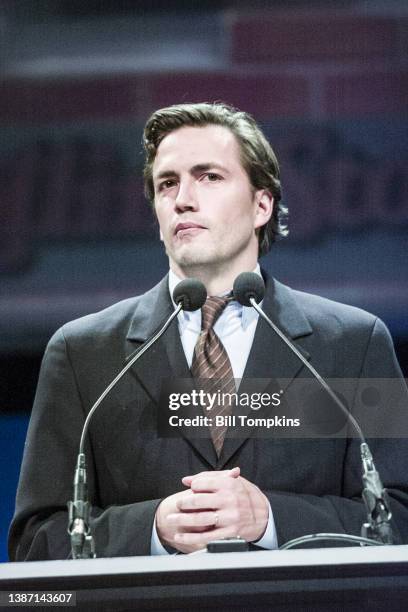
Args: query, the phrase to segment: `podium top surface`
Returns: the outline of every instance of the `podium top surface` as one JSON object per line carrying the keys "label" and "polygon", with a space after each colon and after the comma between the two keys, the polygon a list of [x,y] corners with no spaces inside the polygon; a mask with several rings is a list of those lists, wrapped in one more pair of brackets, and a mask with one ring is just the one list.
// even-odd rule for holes
{"label": "podium top surface", "polygon": [[271,568],[342,567],[364,565],[372,566],[388,564],[407,564],[408,574],[408,545],[360,547],[344,547],[313,549],[263,551],[209,554],[205,552],[188,555],[148,556],[107,558],[80,560],[38,561],[7,563],[0,566],[0,583],[5,580],[44,577],[94,576],[135,574],[144,575],[179,571],[188,572],[244,569]]}

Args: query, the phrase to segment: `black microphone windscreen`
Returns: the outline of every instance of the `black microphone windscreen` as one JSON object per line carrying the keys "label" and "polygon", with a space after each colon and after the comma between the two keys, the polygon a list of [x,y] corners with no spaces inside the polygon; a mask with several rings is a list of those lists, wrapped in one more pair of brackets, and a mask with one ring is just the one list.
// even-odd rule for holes
{"label": "black microphone windscreen", "polygon": [[182,304],[183,310],[190,311],[194,311],[200,309],[205,303],[207,296],[207,292],[203,283],[197,279],[191,278],[187,278],[177,284],[173,292],[173,299],[176,304]]}
{"label": "black microphone windscreen", "polygon": [[250,298],[254,298],[257,303],[261,302],[264,296],[265,290],[264,282],[261,276],[252,272],[243,272],[235,280],[233,288],[234,298],[241,304],[245,306],[251,306]]}

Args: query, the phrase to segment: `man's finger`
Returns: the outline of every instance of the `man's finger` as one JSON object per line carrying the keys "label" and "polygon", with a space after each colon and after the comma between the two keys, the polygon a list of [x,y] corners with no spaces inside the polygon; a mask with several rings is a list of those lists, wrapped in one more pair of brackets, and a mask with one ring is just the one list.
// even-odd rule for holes
{"label": "man's finger", "polygon": [[228,476],[221,478],[211,476],[209,477],[197,477],[193,479],[190,486],[193,493],[215,493],[227,489],[231,489],[234,485],[234,480]]}
{"label": "man's finger", "polygon": [[173,526],[180,530],[188,532],[191,528],[204,527],[217,527],[219,524],[219,514],[216,512],[200,511],[202,512],[185,513],[181,512],[169,514],[167,518],[168,523],[173,527]]}
{"label": "man's finger", "polygon": [[229,476],[235,478],[240,476],[240,467],[235,467],[230,470],[216,471],[211,471],[203,472],[193,475],[189,475],[182,478],[182,483],[186,486],[191,486],[191,482],[196,478],[200,477],[213,476],[218,478],[224,476]]}
{"label": "man's finger", "polygon": [[176,502],[177,509],[182,512],[186,511],[209,510],[218,510],[219,499],[216,493],[197,493],[195,494],[181,499]]}

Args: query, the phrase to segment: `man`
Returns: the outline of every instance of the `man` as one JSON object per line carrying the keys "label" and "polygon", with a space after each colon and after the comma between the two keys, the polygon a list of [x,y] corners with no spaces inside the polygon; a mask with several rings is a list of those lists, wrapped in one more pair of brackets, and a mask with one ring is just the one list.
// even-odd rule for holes
{"label": "man", "polygon": [[[210,540],[240,535],[257,548],[275,548],[289,539],[313,532],[359,533],[366,516],[361,499],[361,471],[358,441],[344,438],[322,439],[267,438],[251,431],[244,437],[234,436],[233,428],[212,429],[209,438],[160,437],[157,430],[161,379],[201,377],[203,372],[218,376],[230,383],[241,378],[243,387],[249,379],[286,379],[289,385],[304,373],[301,363],[254,311],[227,298],[235,279],[242,271],[259,271],[258,256],[268,251],[275,238],[286,233],[285,210],[281,204],[278,163],[269,144],[251,117],[221,104],[177,105],[155,112],[146,124],[144,138],[146,151],[145,182],[147,196],[152,201],[169,261],[170,275],[149,292],[63,326],[52,339],[45,354],[27,439],[10,539],[10,559],[68,558],[70,550],[67,528],[66,501],[72,498],[71,483],[82,426],[89,408],[125,362],[174,310],[171,293],[179,281],[190,276],[202,280],[210,297],[201,311],[179,314],[178,321],[115,388],[93,416],[86,448],[93,531],[98,556],[165,554],[175,551],[187,553],[203,548]],[[388,332],[377,318],[362,311],[290,289],[266,276],[266,292],[262,307],[326,378],[402,378]],[[371,444],[379,470],[391,493],[396,539],[408,542],[408,490],[405,452],[400,440],[377,439]]]}

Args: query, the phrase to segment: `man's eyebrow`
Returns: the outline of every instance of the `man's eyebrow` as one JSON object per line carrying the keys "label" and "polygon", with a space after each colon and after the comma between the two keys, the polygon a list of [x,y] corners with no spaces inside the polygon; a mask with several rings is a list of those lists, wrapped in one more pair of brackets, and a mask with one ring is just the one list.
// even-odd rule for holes
{"label": "man's eyebrow", "polygon": [[190,170],[190,172],[194,174],[198,172],[208,171],[214,169],[218,169],[226,173],[230,173],[229,172],[226,167],[225,167],[217,162],[209,162],[207,163],[194,165]]}
{"label": "man's eyebrow", "polygon": [[177,176],[177,172],[173,170],[164,170],[154,177],[154,180],[159,180],[163,178],[165,178]]}
{"label": "man's eyebrow", "polygon": [[[217,169],[222,171],[226,173],[230,172],[223,166],[217,162],[207,162],[209,163],[197,164],[191,167],[189,171],[192,174],[196,174],[202,172],[208,171],[213,169]],[[155,181],[160,180],[166,178],[178,176],[178,173],[174,170],[169,169],[159,172],[154,178]]]}

